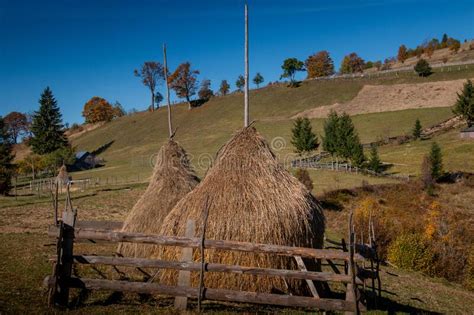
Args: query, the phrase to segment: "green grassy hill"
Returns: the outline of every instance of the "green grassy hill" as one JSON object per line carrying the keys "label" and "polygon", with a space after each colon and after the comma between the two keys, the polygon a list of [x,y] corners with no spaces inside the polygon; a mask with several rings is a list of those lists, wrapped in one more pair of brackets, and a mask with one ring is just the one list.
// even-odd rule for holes
{"label": "green grassy hill", "polygon": [[[415,83],[469,78],[474,77],[474,66],[459,71],[447,72],[437,72],[427,78],[420,78],[411,72],[371,79],[367,78],[346,80],[340,79],[329,81],[304,81],[299,88],[290,88],[284,85],[273,85],[250,92],[250,115],[256,127],[274,147],[274,151],[283,159],[287,159],[293,150],[290,141],[291,127],[293,122],[290,117],[301,111],[320,106],[346,102],[354,98],[365,84],[380,84]],[[109,142],[114,142],[101,156],[106,162],[105,167],[83,172],[75,173],[73,177],[135,176],[140,173],[143,178],[151,173],[151,162],[153,155],[167,138],[166,107],[153,112],[143,112],[130,116],[123,117],[94,130],[85,133],[73,139],[73,144],[79,150],[94,150]],[[240,129],[243,123],[243,94],[237,93],[222,97],[216,97],[200,107],[189,110],[184,103],[172,107],[173,123],[177,129],[176,138],[190,154],[192,162],[198,174],[203,175],[209,165],[209,161],[234,132]],[[434,108],[414,109],[392,112],[386,107],[387,112],[359,115],[354,116],[353,119],[363,142],[373,141],[384,137],[409,133],[416,119],[420,119],[423,126],[433,125],[452,116],[451,108]],[[400,148],[393,146],[382,149],[382,157],[392,163],[397,163],[401,160],[406,161],[406,156],[399,153]],[[426,143],[411,143],[417,153],[416,162],[426,147]],[[322,134],[323,119],[313,119],[312,123],[317,133]],[[469,147],[459,151],[459,155],[472,154],[474,145],[458,144]],[[447,141],[456,146],[456,138],[453,134]],[[409,167],[409,173],[416,173],[417,166]],[[454,163],[453,168],[463,167],[463,163]],[[402,167],[395,171],[405,171]]]}

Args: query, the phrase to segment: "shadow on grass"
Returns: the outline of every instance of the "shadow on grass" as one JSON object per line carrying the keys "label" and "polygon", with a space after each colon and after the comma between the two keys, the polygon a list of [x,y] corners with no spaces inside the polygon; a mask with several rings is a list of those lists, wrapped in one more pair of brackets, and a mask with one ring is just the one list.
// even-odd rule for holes
{"label": "shadow on grass", "polygon": [[387,314],[407,313],[410,314],[441,314],[441,313],[430,311],[425,309],[419,308],[412,306],[399,303],[390,299],[386,297],[382,297],[378,299],[376,305],[374,300],[370,298],[367,306],[368,310],[374,310],[387,312]]}

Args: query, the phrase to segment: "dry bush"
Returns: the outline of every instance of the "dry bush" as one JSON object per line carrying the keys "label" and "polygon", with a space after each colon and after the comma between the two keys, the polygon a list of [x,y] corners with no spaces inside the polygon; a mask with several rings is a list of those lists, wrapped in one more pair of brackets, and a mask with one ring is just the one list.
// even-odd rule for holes
{"label": "dry bush", "polygon": [[429,245],[421,234],[415,233],[405,233],[398,236],[390,245],[388,249],[388,260],[398,267],[405,269],[425,272],[430,273],[434,257],[429,248]]}
{"label": "dry bush", "polygon": [[300,168],[296,170],[295,175],[296,178],[310,191],[312,191],[314,186],[313,187],[313,182],[310,177],[309,173],[306,169],[302,169]]}

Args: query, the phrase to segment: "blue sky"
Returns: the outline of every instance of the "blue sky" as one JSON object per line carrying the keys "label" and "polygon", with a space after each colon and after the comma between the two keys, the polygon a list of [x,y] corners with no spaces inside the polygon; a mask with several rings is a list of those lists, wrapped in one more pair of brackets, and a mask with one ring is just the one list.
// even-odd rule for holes
{"label": "blue sky", "polygon": [[[188,61],[201,72],[199,79],[211,79],[213,89],[217,89],[221,79],[227,79],[233,87],[237,76],[243,72],[243,0],[199,1],[170,0],[130,1],[113,0],[101,1],[84,0],[42,1],[0,0],[0,116],[12,111],[30,112],[37,109],[39,96],[46,86],[50,86],[59,103],[65,122],[82,122],[81,111],[85,102],[93,96],[101,96],[113,103],[118,100],[126,109],[136,108],[143,111],[149,103],[149,92],[133,74],[133,70],[146,60],[162,61],[162,43],[167,42],[170,68],[176,67],[180,62]],[[337,69],[344,55],[354,51],[366,60],[376,60],[395,55],[400,43],[412,47],[431,37],[440,38],[444,32],[463,41],[474,37],[474,6],[472,1],[441,1],[381,0],[363,1],[272,0],[249,0],[250,24],[250,72],[252,77],[256,72],[261,72],[267,82],[276,80],[280,77],[282,61],[289,56],[302,59],[319,50],[329,50]]]}

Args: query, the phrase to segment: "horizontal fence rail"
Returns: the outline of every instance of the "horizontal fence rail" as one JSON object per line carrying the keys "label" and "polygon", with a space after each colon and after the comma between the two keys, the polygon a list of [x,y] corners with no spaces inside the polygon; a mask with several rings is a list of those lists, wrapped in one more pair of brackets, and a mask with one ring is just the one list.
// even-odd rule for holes
{"label": "horizontal fence rail", "polygon": [[[205,299],[220,301],[249,303],[260,304],[270,304],[282,306],[286,306],[312,308],[317,308],[323,310],[330,310],[343,311],[354,310],[353,302],[349,301],[334,299],[317,299],[310,297],[261,293],[221,289],[204,288],[201,296]],[[199,288],[179,286],[171,286],[152,283],[142,283],[125,281],[79,278],[72,277],[68,281],[69,287],[93,290],[103,290],[129,292],[148,294],[159,294],[175,296],[182,296],[190,298],[198,298],[201,292]],[[52,286],[54,283],[49,276],[45,280],[45,285]]]}
{"label": "horizontal fence rail", "polygon": [[[307,258],[320,259],[332,259],[349,260],[350,258],[348,253],[335,250],[308,248],[266,244],[233,241],[215,240],[204,240],[204,249],[213,249],[273,254],[284,256],[299,256]],[[82,239],[89,240],[99,240],[113,242],[128,242],[178,247],[197,248],[201,248],[201,239],[172,236],[152,235],[148,234],[101,230],[82,228],[76,228],[74,232],[74,238],[78,240]],[[49,230],[48,235],[54,237],[58,236],[58,229],[53,227]],[[357,261],[362,261],[365,259],[360,255],[356,254],[353,258]]]}
{"label": "horizontal fence rail", "polygon": [[[292,279],[311,280],[316,281],[350,283],[352,279],[350,275],[338,274],[327,272],[319,272],[291,270],[267,268],[249,267],[234,265],[230,265],[211,263],[205,263],[204,268],[206,272],[216,272],[240,274],[245,274],[261,276],[280,277]],[[73,258],[75,263],[81,264],[119,266],[146,268],[150,268],[169,269],[191,271],[197,272],[201,270],[201,264],[196,262],[167,261],[155,259],[135,258],[121,257],[99,256],[75,255]],[[357,284],[363,285],[362,280],[357,279]],[[55,257],[50,260],[55,261]]]}

